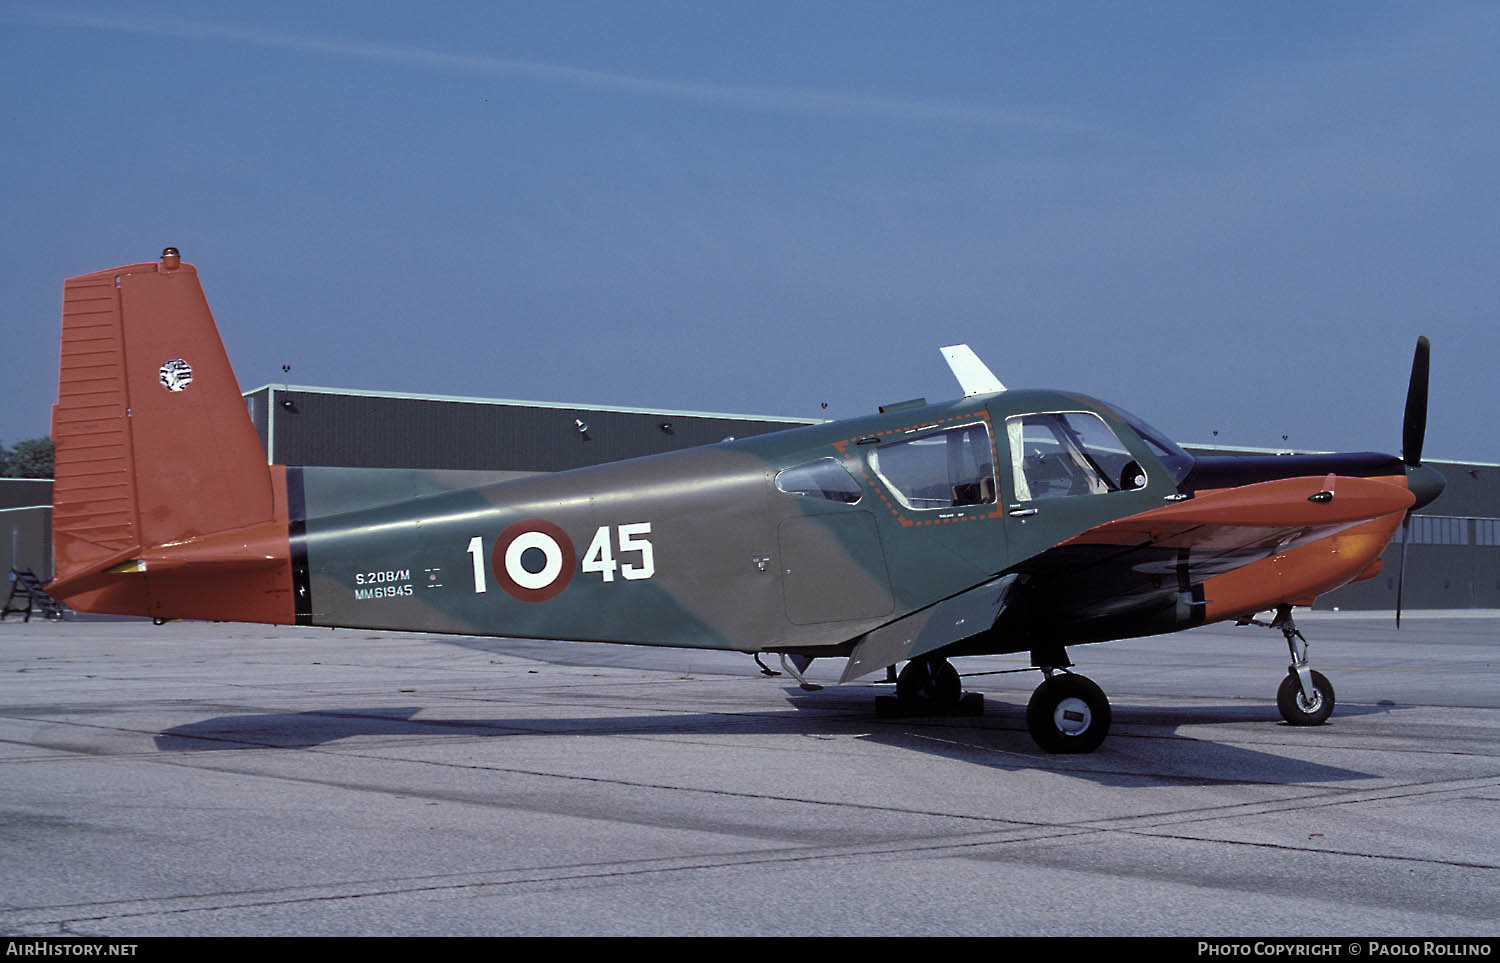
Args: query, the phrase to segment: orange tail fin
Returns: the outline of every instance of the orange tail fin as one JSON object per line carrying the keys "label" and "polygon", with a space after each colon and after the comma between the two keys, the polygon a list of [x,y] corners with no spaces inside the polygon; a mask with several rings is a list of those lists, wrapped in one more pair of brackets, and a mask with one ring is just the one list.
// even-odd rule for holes
{"label": "orange tail fin", "polygon": [[205,617],[253,621],[290,621],[290,579],[277,570],[288,567],[284,474],[268,466],[194,269],[169,248],[161,259],[67,279],[64,286],[58,403],[53,407],[52,434],[56,447],[53,532],[57,577],[49,590],[81,610],[172,617]]}

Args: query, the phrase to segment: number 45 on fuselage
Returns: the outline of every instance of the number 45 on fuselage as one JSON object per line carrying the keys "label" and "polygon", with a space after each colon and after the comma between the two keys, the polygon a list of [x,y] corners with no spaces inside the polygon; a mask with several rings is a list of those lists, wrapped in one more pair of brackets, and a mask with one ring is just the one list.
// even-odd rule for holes
{"label": "number 45 on fuselage", "polygon": [[88,612],[678,646],[780,654],[793,673],[810,658],[845,657],[844,682],[899,665],[897,712],[953,712],[963,697],[952,657],[1022,651],[1045,676],[1028,706],[1028,728],[1049,751],[1092,751],[1108,732],[1110,705],[1096,685],[1069,670],[1068,646],[1178,630],[1272,610],[1293,657],[1277,703],[1292,724],[1320,724],[1334,707],[1333,687],[1309,666],[1291,607],[1378,571],[1382,552],[1411,509],[1435,499],[1444,481],[1419,459],[1426,405],[1427,343],[1420,339],[1408,396],[1403,458],[1373,453],[1196,459],[1129,413],[1075,392],[1006,389],[965,345],[943,349],[966,394],[961,399],[553,474],[505,479],[492,473],[267,466],[193,267],[168,248],[161,259],[68,279],[65,283],[59,397],[52,416],[56,455],[53,594]]}

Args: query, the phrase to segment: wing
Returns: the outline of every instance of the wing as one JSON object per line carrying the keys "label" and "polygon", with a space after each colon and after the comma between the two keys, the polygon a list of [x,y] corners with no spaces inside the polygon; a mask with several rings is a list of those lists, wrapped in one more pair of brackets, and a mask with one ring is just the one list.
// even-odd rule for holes
{"label": "wing", "polygon": [[844,681],[900,660],[943,649],[954,655],[1024,651],[1043,645],[1066,645],[1172,631],[1317,595],[1368,574],[1414,499],[1404,486],[1383,480],[1333,476],[1275,480],[1219,491],[1095,526],[1019,563],[992,579],[866,634],[855,645]]}
{"label": "wing", "polygon": [[1014,627],[1044,625],[1064,644],[1175,629],[1252,613],[1285,602],[1308,599],[1368,574],[1414,500],[1403,485],[1376,479],[1331,476],[1274,480],[1216,492],[1093,527],[1018,565],[1028,590],[1012,597],[1009,615]]}

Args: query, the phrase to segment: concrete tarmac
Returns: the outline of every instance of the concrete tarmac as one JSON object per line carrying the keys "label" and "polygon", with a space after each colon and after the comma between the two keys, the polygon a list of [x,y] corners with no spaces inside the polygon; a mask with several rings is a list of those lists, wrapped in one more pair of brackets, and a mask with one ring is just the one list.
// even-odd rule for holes
{"label": "concrete tarmac", "polygon": [[[1087,756],[1047,756],[1025,733],[1024,706],[1039,677],[1018,656],[958,659],[967,689],[986,698],[981,718],[877,719],[872,700],[890,687],[864,683],[807,692],[738,654],[345,630],[104,620],[0,625],[0,931],[10,935],[884,935],[1497,936],[1500,926],[1500,619],[1494,612],[1382,618],[1312,615],[1299,619],[1315,664],[1336,686],[1339,707],[1323,728],[1285,726],[1273,702],[1288,656],[1279,632],[1233,626],[1072,649],[1073,658],[1111,697],[1115,726],[1101,749]],[[842,666],[816,662],[810,677],[832,683]]]}

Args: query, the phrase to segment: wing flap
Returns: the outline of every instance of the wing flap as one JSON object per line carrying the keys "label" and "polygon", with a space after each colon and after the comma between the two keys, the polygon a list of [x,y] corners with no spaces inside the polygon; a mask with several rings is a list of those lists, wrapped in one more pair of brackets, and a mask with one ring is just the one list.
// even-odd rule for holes
{"label": "wing flap", "polygon": [[1013,574],[991,580],[870,631],[857,641],[840,680],[841,684],[895,663],[912,659],[989,630],[1004,609],[1009,591],[1018,578]]}

